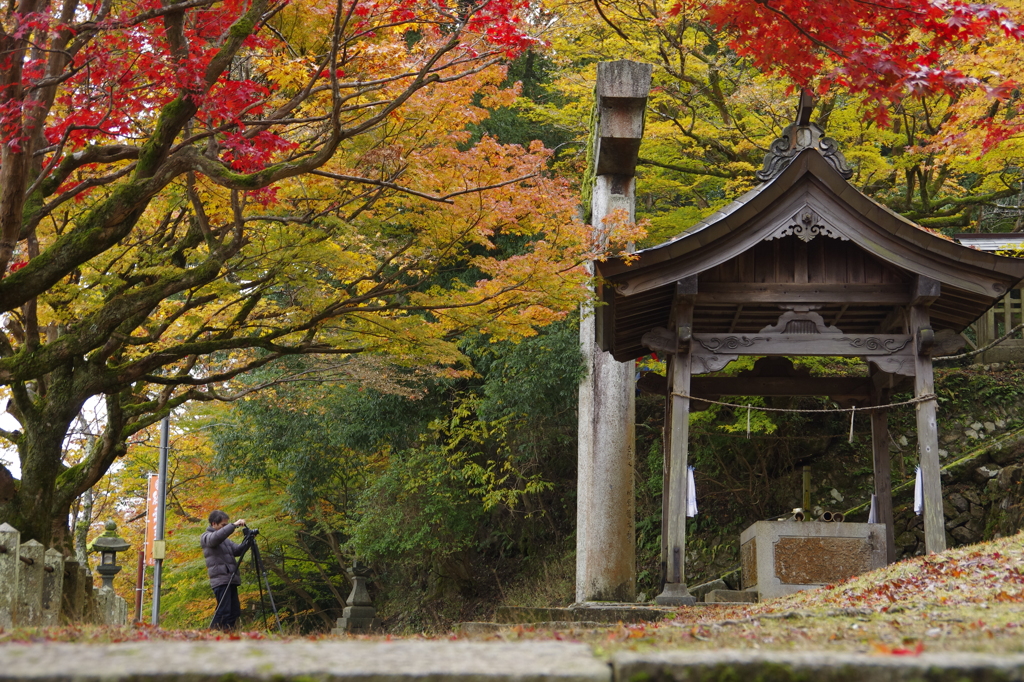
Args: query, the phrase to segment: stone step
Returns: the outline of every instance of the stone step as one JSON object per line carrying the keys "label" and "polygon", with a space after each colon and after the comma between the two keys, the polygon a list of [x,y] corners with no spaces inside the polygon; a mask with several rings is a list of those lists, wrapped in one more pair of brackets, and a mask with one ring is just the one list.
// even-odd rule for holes
{"label": "stone step", "polygon": [[615,624],[590,621],[556,621],[525,623],[505,623],[473,621],[457,623],[453,629],[456,634],[474,636],[484,636],[520,628],[551,630],[570,630],[574,631],[613,628]]}
{"label": "stone step", "polygon": [[706,592],[705,599],[705,603],[758,603],[758,592],[751,590],[738,590],[717,589]]}
{"label": "stone step", "polygon": [[499,623],[522,624],[558,621],[587,621],[611,624],[620,622],[631,623],[658,621],[674,616],[676,612],[674,608],[652,606],[644,604],[604,603],[590,602],[562,608],[544,608],[501,606],[496,609],[495,621]]}

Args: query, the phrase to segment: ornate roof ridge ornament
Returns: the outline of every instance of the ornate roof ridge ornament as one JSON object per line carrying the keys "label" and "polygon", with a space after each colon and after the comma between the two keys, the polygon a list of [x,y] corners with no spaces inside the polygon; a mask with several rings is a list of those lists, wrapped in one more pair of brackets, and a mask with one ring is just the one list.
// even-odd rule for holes
{"label": "ornate roof ridge ornament", "polygon": [[802,150],[811,148],[816,149],[824,158],[843,178],[849,179],[854,172],[849,167],[835,140],[825,136],[823,128],[809,121],[814,105],[814,97],[806,90],[801,93],[796,121],[785,128],[780,137],[775,139],[770,146],[769,152],[765,155],[763,168],[756,173],[756,177],[763,182],[768,182],[778,176]]}

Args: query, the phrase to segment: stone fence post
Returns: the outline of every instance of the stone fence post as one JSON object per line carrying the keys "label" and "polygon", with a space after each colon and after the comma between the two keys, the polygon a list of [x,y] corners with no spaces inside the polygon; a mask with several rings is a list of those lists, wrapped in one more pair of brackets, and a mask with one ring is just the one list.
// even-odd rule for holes
{"label": "stone fence post", "polygon": [[41,625],[46,626],[55,626],[59,624],[62,601],[62,592],[64,573],[63,569],[64,557],[62,553],[50,547],[45,553],[44,558],[43,588],[42,593],[42,614]]}
{"label": "stone fence post", "polygon": [[35,540],[30,540],[20,546],[20,555],[21,565],[18,580],[18,625],[27,626],[38,626],[42,624],[42,604],[43,596],[45,548],[42,544]]}
{"label": "stone fence post", "polygon": [[33,539],[23,545],[21,532],[7,523],[0,523],[0,628],[52,626],[89,621],[86,605],[86,581],[91,582],[76,561],[67,561],[59,551],[45,548]]}
{"label": "stone fence post", "polygon": [[0,628],[8,629],[12,627],[17,618],[19,574],[20,570],[20,532],[8,524],[0,524]]}
{"label": "stone fence post", "polygon": [[[61,552],[55,549],[45,549],[43,545],[33,539],[21,544],[19,531],[4,522],[0,527],[0,629],[7,629],[17,626],[55,626],[61,624],[96,622],[101,611],[97,607],[92,581],[85,568],[76,561],[66,560]],[[127,620],[127,603],[111,591],[107,599],[109,615],[102,620],[111,624],[125,624]]]}

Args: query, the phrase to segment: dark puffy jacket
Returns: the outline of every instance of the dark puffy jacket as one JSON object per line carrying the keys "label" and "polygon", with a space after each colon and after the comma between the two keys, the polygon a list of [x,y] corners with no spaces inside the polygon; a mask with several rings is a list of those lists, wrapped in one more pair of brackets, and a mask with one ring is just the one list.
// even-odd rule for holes
{"label": "dark puffy jacket", "polygon": [[211,525],[202,535],[199,542],[202,547],[211,587],[217,587],[229,584],[241,585],[237,562],[234,557],[241,555],[248,547],[248,539],[241,544],[237,544],[227,538],[237,529],[234,524],[230,523],[216,531]]}

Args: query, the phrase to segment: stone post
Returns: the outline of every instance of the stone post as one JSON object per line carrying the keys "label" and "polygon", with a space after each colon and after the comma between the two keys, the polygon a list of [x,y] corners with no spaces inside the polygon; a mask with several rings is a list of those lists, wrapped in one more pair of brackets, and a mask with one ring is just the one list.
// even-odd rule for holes
{"label": "stone post", "polygon": [[62,593],[61,624],[83,623],[83,607],[85,596],[85,590],[82,567],[77,560],[71,559],[64,562]]}
{"label": "stone post", "polygon": [[18,603],[17,590],[19,583],[20,562],[19,558],[20,548],[20,532],[8,524],[3,522],[0,526],[0,629],[9,629],[13,626],[17,618]]}
{"label": "stone post", "polygon": [[92,577],[87,568],[80,565],[79,570],[80,580],[83,586],[82,617],[82,623],[100,623],[99,614],[97,606],[96,593]]}
{"label": "stone post", "polygon": [[18,618],[16,624],[23,626],[39,626],[42,622],[42,604],[45,549],[43,545],[34,539],[20,545],[21,568],[18,579]]}
{"label": "stone post", "polygon": [[[593,309],[585,307],[581,317],[581,348],[588,371],[579,389],[576,601],[634,601],[635,595],[634,475],[635,369],[633,361],[621,363],[597,347]],[[590,207],[592,224],[600,237],[604,217],[621,208],[634,220],[636,160],[643,134],[644,112],[651,81],[652,66],[623,60],[598,64],[596,91],[596,127],[593,133],[593,181]]]}
{"label": "stone post", "polygon": [[42,626],[55,626],[59,624],[62,596],[63,579],[64,575],[63,570],[64,556],[58,551],[52,548],[47,550],[44,555],[44,566],[42,600]]}

